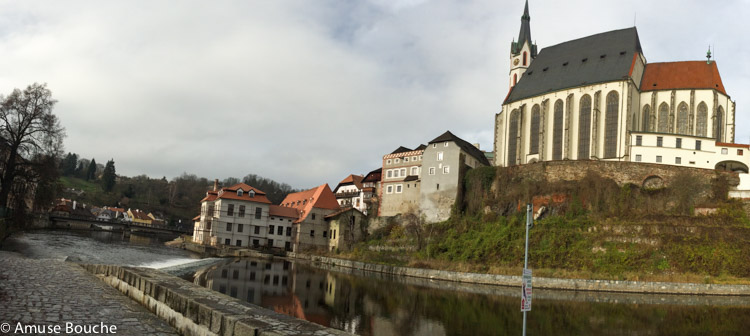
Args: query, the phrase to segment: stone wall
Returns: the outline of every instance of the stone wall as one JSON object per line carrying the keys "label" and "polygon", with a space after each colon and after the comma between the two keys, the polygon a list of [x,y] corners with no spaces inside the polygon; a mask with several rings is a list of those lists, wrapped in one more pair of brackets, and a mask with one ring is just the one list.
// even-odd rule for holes
{"label": "stone wall", "polygon": [[159,271],[150,269],[109,265],[81,265],[85,269],[147,308],[159,317],[165,320],[182,335],[304,335],[350,335],[349,333],[325,327],[266,309],[199,286]]}
{"label": "stone wall", "polygon": [[[685,294],[700,295],[731,295],[750,296],[750,285],[727,285],[683,283],[627,281],[607,280],[563,279],[537,277],[533,279],[533,288],[570,290],[636,293]],[[393,266],[378,264],[371,264],[362,262],[317,256],[309,256],[296,254],[290,256],[334,266],[387,274],[436,280],[492,285],[520,287],[521,283],[521,276],[516,276],[458,272]]]}

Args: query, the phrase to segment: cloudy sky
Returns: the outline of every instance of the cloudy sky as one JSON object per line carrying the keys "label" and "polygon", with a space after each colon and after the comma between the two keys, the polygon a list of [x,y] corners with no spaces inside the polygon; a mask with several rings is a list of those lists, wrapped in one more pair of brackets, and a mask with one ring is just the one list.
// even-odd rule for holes
{"label": "cloudy sky", "polygon": [[[4,1],[0,2],[0,92],[5,94],[34,82],[46,82],[59,102],[55,110],[67,131],[64,149],[101,162],[114,158],[118,174],[171,178],[186,172],[211,179],[255,173],[302,189],[329,182],[333,186],[350,173],[364,174],[380,165],[382,156],[401,145],[413,148],[449,130],[468,141],[480,143],[483,150],[492,150],[493,120],[508,89],[509,44],[518,34],[524,1],[341,0],[193,1]],[[737,142],[750,142],[750,48],[750,0],[708,1],[660,1],[530,0],[532,37],[541,48],[565,41],[636,24],[648,62],[703,60],[708,46],[713,45],[725,87],[737,104]]]}

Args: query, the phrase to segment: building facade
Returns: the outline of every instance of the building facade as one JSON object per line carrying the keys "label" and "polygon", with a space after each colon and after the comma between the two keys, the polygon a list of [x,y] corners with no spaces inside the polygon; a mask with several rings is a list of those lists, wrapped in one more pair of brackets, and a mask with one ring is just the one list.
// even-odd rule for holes
{"label": "building facade", "polygon": [[328,228],[328,224],[325,220],[325,216],[336,211],[340,208],[335,196],[328,185],[328,183],[315,188],[287,195],[279,206],[290,209],[295,209],[299,215],[297,219],[292,222],[293,251],[299,252],[311,249],[327,249],[329,235]]}
{"label": "building facade", "polygon": [[544,48],[537,54],[530,35],[530,19],[527,2],[522,19],[519,41],[511,44],[511,84],[501,112],[495,116],[495,165],[509,166],[554,160],[591,160],[634,161],[730,170],[746,173],[749,160],[746,152],[734,150],[734,157],[728,153],[735,147],[735,104],[725,90],[716,63],[707,55],[707,61],[648,63],[642,49],[636,27],[602,33]]}
{"label": "building facade", "polygon": [[367,207],[364,201],[364,194],[362,182],[364,176],[351,174],[342,180],[333,191],[336,197],[337,201],[341,207],[352,207],[362,212],[367,212]]}
{"label": "building facade", "polygon": [[405,147],[400,147],[389,154],[383,156],[382,163],[383,164],[379,200],[379,216],[393,216],[404,213],[418,211],[419,206],[420,180],[423,155],[426,146],[421,145],[413,150]]}

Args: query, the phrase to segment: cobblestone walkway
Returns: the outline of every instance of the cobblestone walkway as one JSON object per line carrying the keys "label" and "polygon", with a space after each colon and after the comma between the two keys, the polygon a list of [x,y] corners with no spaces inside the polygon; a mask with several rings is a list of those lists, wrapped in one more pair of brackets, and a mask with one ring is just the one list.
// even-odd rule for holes
{"label": "cobblestone walkway", "polygon": [[[71,334],[65,328],[78,326],[79,334],[91,334],[91,326],[98,326],[98,334],[106,334],[101,329],[101,323],[107,326],[116,325],[116,335],[176,335],[175,330],[137,303],[105,284],[76,264],[49,259],[29,259],[15,253],[0,251],[0,322],[1,326],[0,335],[16,335],[24,333],[14,333],[19,322],[24,326],[60,326],[60,334]],[[7,326],[10,326],[10,331],[5,333]],[[90,329],[79,329],[86,326]]]}

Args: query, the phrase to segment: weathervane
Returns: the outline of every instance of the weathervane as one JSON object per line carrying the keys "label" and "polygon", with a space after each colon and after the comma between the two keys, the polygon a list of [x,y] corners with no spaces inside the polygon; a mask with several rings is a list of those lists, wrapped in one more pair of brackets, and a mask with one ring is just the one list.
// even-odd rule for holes
{"label": "weathervane", "polygon": [[710,46],[709,46],[706,56],[707,60],[707,64],[711,64],[711,53]]}

